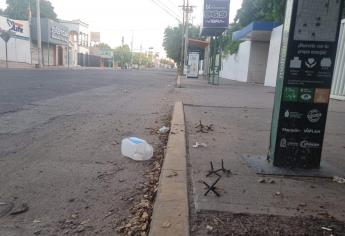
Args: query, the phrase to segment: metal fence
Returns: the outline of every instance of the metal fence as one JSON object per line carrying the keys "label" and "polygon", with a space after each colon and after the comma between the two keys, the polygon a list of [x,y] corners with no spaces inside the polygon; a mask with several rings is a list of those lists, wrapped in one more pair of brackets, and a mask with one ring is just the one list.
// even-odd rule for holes
{"label": "metal fence", "polygon": [[101,58],[97,56],[91,55],[86,54],[78,53],[78,65],[84,67],[101,67],[101,63],[102,59]]}
{"label": "metal fence", "polygon": [[337,56],[335,67],[333,82],[331,94],[331,97],[335,99],[345,100],[345,18],[342,22],[340,34],[339,38],[339,42]]}

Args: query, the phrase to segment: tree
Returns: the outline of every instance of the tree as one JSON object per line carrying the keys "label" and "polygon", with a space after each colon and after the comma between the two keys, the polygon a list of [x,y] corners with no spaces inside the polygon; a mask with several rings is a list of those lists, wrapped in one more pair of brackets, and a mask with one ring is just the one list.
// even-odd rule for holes
{"label": "tree", "polygon": [[240,28],[239,24],[233,23],[231,25],[230,23],[229,29],[225,31],[221,38],[221,46],[223,50],[224,55],[227,55],[237,53],[239,46],[241,42],[232,40],[232,36],[233,32],[234,32],[240,29]]}
{"label": "tree", "polygon": [[113,51],[114,53],[114,59],[115,63],[117,63],[120,67],[124,67],[125,65],[130,63],[131,61],[131,51],[128,45],[125,45],[118,47]]}
{"label": "tree", "polygon": [[100,43],[95,46],[96,47],[97,47],[101,49],[102,50],[112,50],[110,46],[108,44],[104,43]]}
{"label": "tree", "polygon": [[154,56],[152,52],[146,53],[142,53],[137,52],[133,53],[133,64],[136,65],[148,67],[154,67]]}
{"label": "tree", "polygon": [[[29,2],[31,5],[32,16],[35,17],[37,16],[36,7],[36,0],[6,0],[7,6],[4,13],[10,18],[20,20],[28,20],[28,14]],[[40,14],[42,18],[47,18],[55,20],[57,19],[57,15],[54,10],[54,8],[49,0],[40,0],[40,5],[41,9],[40,10],[41,14]]]}
{"label": "tree", "polygon": [[243,27],[254,21],[276,21],[282,23],[284,18],[284,14],[286,2],[286,0],[243,0],[241,9],[238,10],[237,15],[234,21],[239,24]]}
{"label": "tree", "polygon": [[141,61],[142,53],[133,53],[133,64],[138,65],[140,65],[142,60]]}
{"label": "tree", "polygon": [[[165,29],[164,36],[163,46],[165,50],[168,57],[172,59],[179,65],[181,65],[181,52],[182,32],[182,25],[180,24],[179,26],[175,27],[168,27]],[[200,39],[199,34],[200,30],[199,27],[193,26],[194,25],[189,25],[189,37],[191,38]]]}

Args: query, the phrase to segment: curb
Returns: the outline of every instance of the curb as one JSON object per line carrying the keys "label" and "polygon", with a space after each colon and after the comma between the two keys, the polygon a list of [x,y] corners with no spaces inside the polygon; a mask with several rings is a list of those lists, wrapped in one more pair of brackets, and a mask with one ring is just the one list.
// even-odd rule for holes
{"label": "curb", "polygon": [[189,208],[187,186],[187,172],[186,149],[185,123],[183,106],[183,102],[176,102],[175,104],[169,137],[166,155],[164,161],[160,177],[156,201],[155,200],[149,235],[152,236],[189,236]]}

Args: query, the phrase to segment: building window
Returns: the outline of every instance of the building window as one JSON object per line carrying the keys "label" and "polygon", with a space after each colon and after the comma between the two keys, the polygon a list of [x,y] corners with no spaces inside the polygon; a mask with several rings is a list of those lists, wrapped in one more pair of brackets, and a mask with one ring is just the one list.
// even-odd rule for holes
{"label": "building window", "polygon": [[82,41],[83,35],[80,31],[78,43],[80,47],[82,45]]}
{"label": "building window", "polygon": [[86,39],[85,42],[86,40],[85,45],[87,48],[89,44],[89,35],[86,34],[85,37],[86,35]]}
{"label": "building window", "polygon": [[89,35],[87,34],[83,34],[85,33],[80,32],[79,42],[78,42],[80,46],[88,47],[89,43]]}

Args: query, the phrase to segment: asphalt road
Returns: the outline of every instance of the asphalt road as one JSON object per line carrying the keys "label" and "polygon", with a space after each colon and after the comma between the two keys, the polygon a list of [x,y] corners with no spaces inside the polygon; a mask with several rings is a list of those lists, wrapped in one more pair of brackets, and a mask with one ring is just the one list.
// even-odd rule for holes
{"label": "asphalt road", "polygon": [[[140,88],[146,81],[141,79],[145,79],[153,73],[155,76],[164,75],[173,75],[174,71],[139,71],[116,71],[91,69],[89,70],[30,70],[25,69],[21,70],[0,70],[0,114],[17,111],[23,108],[24,105],[28,105],[37,101],[66,95],[95,88],[114,85],[124,88]],[[151,85],[151,82],[156,83],[150,80],[147,85]]]}
{"label": "asphalt road", "polygon": [[[124,137],[135,136],[145,139],[156,148],[161,145],[158,135],[149,131],[159,129],[171,110],[175,99],[174,89],[175,71],[121,71],[99,70],[3,70],[0,73],[0,235],[33,235],[34,233],[42,235],[74,235],[79,229],[82,235],[116,235],[114,228],[116,221],[128,216],[131,203],[142,197],[143,177],[148,168],[148,163],[135,162],[121,156],[119,144]],[[9,215],[5,206],[19,208],[26,203],[29,211],[16,215]]]}

